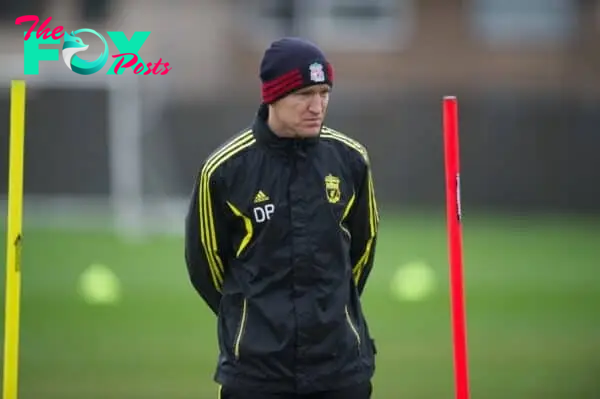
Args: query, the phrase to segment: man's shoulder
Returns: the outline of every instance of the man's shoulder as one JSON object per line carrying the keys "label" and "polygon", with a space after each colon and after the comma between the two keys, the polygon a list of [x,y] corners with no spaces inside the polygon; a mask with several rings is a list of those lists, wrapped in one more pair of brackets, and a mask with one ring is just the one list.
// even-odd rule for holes
{"label": "man's shoulder", "polygon": [[325,141],[332,143],[337,146],[343,148],[351,153],[359,156],[364,162],[368,163],[369,161],[368,151],[365,145],[364,145],[359,141],[353,138],[348,135],[337,130],[331,128],[327,126],[323,126],[321,130],[320,138]]}
{"label": "man's shoulder", "polygon": [[247,128],[238,132],[223,142],[207,156],[203,164],[203,170],[215,170],[227,162],[242,154],[252,147],[256,142],[253,132],[251,128]]}

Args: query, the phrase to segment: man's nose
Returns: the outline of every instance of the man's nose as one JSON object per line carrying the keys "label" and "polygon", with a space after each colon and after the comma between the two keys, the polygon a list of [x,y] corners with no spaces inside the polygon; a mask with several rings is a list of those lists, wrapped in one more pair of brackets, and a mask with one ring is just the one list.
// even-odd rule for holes
{"label": "man's nose", "polygon": [[322,113],[322,112],[324,108],[324,101],[322,97],[318,94],[313,95],[315,96],[311,96],[311,99],[309,105],[309,110],[314,113]]}

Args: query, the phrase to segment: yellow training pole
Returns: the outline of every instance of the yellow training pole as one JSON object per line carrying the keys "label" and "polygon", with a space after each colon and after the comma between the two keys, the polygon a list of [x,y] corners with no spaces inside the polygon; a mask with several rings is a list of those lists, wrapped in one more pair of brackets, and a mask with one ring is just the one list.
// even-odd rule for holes
{"label": "yellow training pole", "polygon": [[3,399],[17,399],[18,383],[19,339],[20,313],[21,269],[22,221],[23,195],[24,143],[26,86],[23,80],[12,81],[11,90],[10,123],[9,172],[7,233],[6,262],[5,334],[4,353]]}

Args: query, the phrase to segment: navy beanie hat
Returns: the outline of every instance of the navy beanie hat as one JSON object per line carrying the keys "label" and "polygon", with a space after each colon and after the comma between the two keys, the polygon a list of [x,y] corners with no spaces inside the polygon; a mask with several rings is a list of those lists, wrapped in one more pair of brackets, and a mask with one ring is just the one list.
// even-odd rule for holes
{"label": "navy beanie hat", "polygon": [[323,53],[315,44],[300,38],[286,37],[273,42],[265,52],[260,67],[260,77],[262,84],[262,95],[263,103],[270,104],[298,89],[319,84],[327,84],[333,87],[333,69]]}

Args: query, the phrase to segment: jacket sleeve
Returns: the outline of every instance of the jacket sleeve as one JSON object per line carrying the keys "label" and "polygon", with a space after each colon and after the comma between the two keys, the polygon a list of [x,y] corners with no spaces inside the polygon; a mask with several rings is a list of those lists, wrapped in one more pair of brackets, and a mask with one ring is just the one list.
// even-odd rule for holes
{"label": "jacket sleeve", "polygon": [[368,278],[372,270],[374,262],[379,223],[379,217],[370,163],[368,161],[368,157],[365,151],[360,182],[355,194],[355,202],[349,216],[349,228],[351,235],[351,259],[353,266],[353,277],[360,296],[363,292]]}
{"label": "jacket sleeve", "polygon": [[201,172],[195,182],[190,200],[185,222],[185,258],[190,280],[195,289],[214,313],[218,314],[224,275],[226,268],[226,260],[227,236],[226,223],[222,209],[217,200],[219,194],[214,183],[206,173]]}

